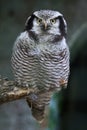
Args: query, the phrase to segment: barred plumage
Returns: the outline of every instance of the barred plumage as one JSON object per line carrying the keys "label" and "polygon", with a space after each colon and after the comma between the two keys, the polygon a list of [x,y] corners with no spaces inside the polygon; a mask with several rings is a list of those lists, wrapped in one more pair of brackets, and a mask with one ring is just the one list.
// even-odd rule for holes
{"label": "barred plumage", "polygon": [[[47,28],[49,29],[43,29],[43,25],[36,25],[36,23],[35,19],[36,19],[36,21],[38,16],[41,20],[43,15],[45,18],[47,14],[49,20],[51,16],[46,12],[51,12],[47,10],[45,10],[45,14],[43,10],[42,13],[39,17],[40,11],[35,12],[31,17],[29,17],[26,23],[26,27],[24,33],[23,31],[17,39],[14,45],[12,57],[12,66],[16,82],[20,85],[24,85],[26,86],[33,87],[38,93],[42,91],[42,92],[45,91],[45,92],[42,99],[42,95],[40,95],[38,100],[40,101],[38,102],[40,103],[35,102],[32,104],[38,104],[34,106],[38,108],[39,103],[44,108],[46,104],[48,104],[53,93],[54,92],[60,90],[60,85],[62,81],[68,82],[69,68],[69,51],[68,46],[67,46],[65,37],[66,31],[66,23],[61,13],[55,11],[51,11],[53,13],[54,13],[54,17],[52,16],[53,19],[55,19],[55,15],[59,23],[52,27],[50,27],[54,25],[44,25],[49,27]],[[48,91],[48,96],[50,92],[50,95],[47,99],[47,93]],[[35,113],[32,109],[33,112],[35,117],[36,117]],[[42,119],[43,118],[42,113],[44,112],[41,112]],[[41,116],[40,118],[37,120],[41,120]],[[62,24],[61,26],[61,22],[62,20]],[[30,106],[30,102],[29,100],[29,104]],[[41,23],[44,24],[44,23],[45,22]],[[29,99],[30,101],[30,96]],[[53,28],[53,32],[52,30]],[[56,30],[56,34],[55,32]]]}
{"label": "barred plumage", "polygon": [[[34,45],[32,49],[30,48],[29,50],[29,46],[28,44],[31,42],[29,38],[28,37],[27,42],[25,36],[29,37],[28,32],[23,32],[18,38],[15,44],[12,59],[12,66],[14,71],[15,79],[19,84],[24,83],[28,84],[27,83],[31,85],[31,87],[36,87],[39,89],[49,89],[49,87],[57,88],[60,87],[59,81],[63,79],[67,81],[68,77],[69,69],[69,53],[67,45],[65,45],[65,40],[63,37],[62,42],[59,43],[54,45],[47,43],[42,44],[38,43],[39,44]],[[27,45],[25,48],[25,45],[23,48],[22,42],[20,42],[25,40]],[[55,45],[55,49],[54,47]],[[55,50],[52,50],[53,49]]]}

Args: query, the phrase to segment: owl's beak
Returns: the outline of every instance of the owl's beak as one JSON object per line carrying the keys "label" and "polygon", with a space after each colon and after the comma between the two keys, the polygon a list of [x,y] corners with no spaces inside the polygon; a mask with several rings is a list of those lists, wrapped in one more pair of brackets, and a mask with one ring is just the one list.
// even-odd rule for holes
{"label": "owl's beak", "polygon": [[44,22],[44,27],[46,31],[47,28],[47,24],[44,20],[43,24]]}

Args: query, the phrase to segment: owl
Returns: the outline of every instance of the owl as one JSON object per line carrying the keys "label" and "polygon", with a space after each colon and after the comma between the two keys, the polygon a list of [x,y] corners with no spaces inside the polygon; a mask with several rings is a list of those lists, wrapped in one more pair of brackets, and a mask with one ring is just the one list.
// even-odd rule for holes
{"label": "owl", "polygon": [[[58,92],[61,88],[62,85],[66,87],[68,82],[69,70],[69,50],[68,46],[66,42],[67,26],[66,22],[63,16],[60,12],[51,10],[42,10],[38,11],[35,11],[32,15],[27,18],[24,31],[18,36],[14,44],[11,62],[15,80],[16,81],[18,85],[33,88],[36,94],[38,93],[37,99],[33,99],[32,106],[32,113],[35,118],[39,121],[41,121],[44,117],[44,112],[46,105],[48,105],[51,98],[54,92]],[[27,100],[30,107],[30,100],[34,97],[33,93],[32,95],[27,98]]]}

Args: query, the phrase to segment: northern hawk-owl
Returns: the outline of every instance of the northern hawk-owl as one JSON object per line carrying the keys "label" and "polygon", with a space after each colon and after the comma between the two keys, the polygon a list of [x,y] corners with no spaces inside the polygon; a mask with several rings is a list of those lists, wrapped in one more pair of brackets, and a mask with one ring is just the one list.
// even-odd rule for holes
{"label": "northern hawk-owl", "polygon": [[69,73],[69,49],[66,42],[67,26],[66,22],[62,14],[57,11],[47,10],[39,10],[41,11],[36,11],[26,20],[25,27],[24,31],[20,34],[16,40],[13,48],[12,59],[12,66],[15,79],[16,82],[20,85],[21,85],[35,89],[36,93],[37,93],[41,92],[45,94],[40,95],[39,100],[38,98],[39,103],[35,101],[35,106],[33,106],[32,111],[33,115],[38,119],[36,120],[40,120],[43,119],[39,116],[38,111],[34,112],[34,107],[38,108],[38,104],[42,106],[40,111],[39,112],[43,118],[43,112],[41,112],[42,108],[45,108],[45,105],[48,104],[53,93],[54,92],[60,91],[62,83],[67,85]]}

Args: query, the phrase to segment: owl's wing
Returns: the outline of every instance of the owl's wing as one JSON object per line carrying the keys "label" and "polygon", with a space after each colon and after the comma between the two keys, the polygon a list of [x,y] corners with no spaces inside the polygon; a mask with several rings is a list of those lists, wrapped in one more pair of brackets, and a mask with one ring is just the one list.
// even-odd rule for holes
{"label": "owl's wing", "polygon": [[13,71],[15,78],[16,81],[20,81],[20,82],[25,80],[26,82],[26,78],[28,74],[29,70],[28,67],[29,69],[29,58],[28,54],[30,50],[29,46],[30,40],[28,35],[27,32],[23,32],[23,34],[22,32],[16,40],[14,44],[12,55],[11,62]]}

